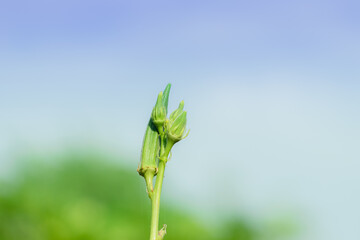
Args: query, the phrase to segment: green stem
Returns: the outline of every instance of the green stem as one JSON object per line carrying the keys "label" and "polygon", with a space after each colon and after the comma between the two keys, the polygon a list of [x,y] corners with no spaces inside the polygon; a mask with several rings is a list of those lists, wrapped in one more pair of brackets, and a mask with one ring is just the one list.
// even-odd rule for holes
{"label": "green stem", "polygon": [[165,162],[163,161],[159,161],[159,166],[157,175],[156,180],[155,187],[152,198],[152,216],[151,223],[150,240],[157,240],[159,221],[160,200],[162,186],[165,168]]}
{"label": "green stem", "polygon": [[158,237],[159,221],[160,201],[162,186],[164,175],[166,163],[169,153],[174,143],[170,142],[169,141],[165,148],[163,144],[164,142],[164,137],[162,137],[160,154],[160,158],[164,160],[159,160],[158,173],[157,172],[155,187],[152,196],[151,201],[152,199],[152,216],[151,221],[150,240],[157,240]]}

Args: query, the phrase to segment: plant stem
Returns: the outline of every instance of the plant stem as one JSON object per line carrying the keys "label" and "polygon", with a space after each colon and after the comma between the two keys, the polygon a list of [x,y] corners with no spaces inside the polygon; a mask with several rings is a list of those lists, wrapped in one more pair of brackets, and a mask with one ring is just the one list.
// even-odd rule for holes
{"label": "plant stem", "polygon": [[169,153],[171,149],[174,144],[172,141],[168,141],[165,148],[165,140],[164,142],[165,136],[161,134],[161,143],[160,156],[158,168],[158,174],[157,172],[155,187],[151,197],[152,205],[152,216],[151,221],[150,240],[157,240],[158,235],[159,221],[160,201],[162,186],[164,175],[166,163],[167,162]]}
{"label": "plant stem", "polygon": [[159,163],[158,171],[154,190],[152,197],[152,216],[151,223],[150,240],[157,240],[159,221],[160,200],[162,186],[165,168],[165,162],[160,160]]}

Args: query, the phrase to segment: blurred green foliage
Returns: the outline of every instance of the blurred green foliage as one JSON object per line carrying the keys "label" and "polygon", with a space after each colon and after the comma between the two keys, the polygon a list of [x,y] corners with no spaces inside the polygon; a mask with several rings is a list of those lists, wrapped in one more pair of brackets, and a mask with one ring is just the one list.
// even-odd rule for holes
{"label": "blurred green foliage", "polygon": [[[135,240],[148,240],[151,204],[146,194],[143,179],[139,178],[135,170],[129,171],[103,156],[91,154],[72,154],[61,158],[42,161],[36,159],[23,161],[23,168],[9,181],[3,181],[0,186],[0,240],[7,240]],[[187,239],[208,240],[255,240],[256,231],[243,221],[233,220],[216,228],[207,225],[187,212],[164,205],[162,209],[166,216],[166,221],[168,228],[167,240]]]}

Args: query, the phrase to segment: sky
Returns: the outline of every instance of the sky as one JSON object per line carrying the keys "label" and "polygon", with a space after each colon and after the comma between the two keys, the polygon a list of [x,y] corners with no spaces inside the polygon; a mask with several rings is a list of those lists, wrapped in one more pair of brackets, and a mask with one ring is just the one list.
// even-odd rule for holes
{"label": "sky", "polygon": [[189,137],[174,148],[172,161],[168,165],[163,196],[184,203],[202,215],[234,211],[258,219],[291,215],[300,225],[299,239],[335,240],[342,239],[359,239],[360,206],[359,170],[360,116],[360,31],[359,3],[355,1],[164,1],[66,1],[5,1],[0,4],[0,163],[2,175],[8,175],[13,164],[11,156],[18,150],[58,151],[71,146],[96,146],[106,151],[128,156],[128,166],[138,166],[132,159],[138,159],[146,123],[158,93],[170,81],[173,86],[170,99],[170,109],[175,109],[183,99],[188,113]]}

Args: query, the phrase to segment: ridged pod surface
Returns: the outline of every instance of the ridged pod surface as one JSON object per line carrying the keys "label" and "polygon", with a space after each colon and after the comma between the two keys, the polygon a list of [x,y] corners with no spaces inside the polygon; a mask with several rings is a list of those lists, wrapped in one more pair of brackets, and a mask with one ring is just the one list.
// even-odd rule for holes
{"label": "ridged pod surface", "polygon": [[146,130],[143,142],[143,144],[141,156],[141,163],[139,167],[138,171],[140,175],[145,176],[146,171],[147,172],[151,172],[153,177],[154,176],[156,175],[157,169],[156,158],[158,153],[159,145],[159,135],[155,126],[150,119],[146,129]]}
{"label": "ridged pod surface", "polygon": [[[138,169],[138,173],[145,178],[148,193],[150,198],[153,190],[153,179],[157,172],[157,167],[156,158],[158,157],[160,146],[159,132],[158,128],[162,128],[162,126],[156,126],[153,121],[152,116],[148,123],[144,137],[141,155],[141,161],[140,165]],[[158,107],[165,109],[164,118],[166,118],[167,109],[168,105],[168,100],[171,86],[169,83],[165,88],[164,92],[159,94],[160,98],[157,102],[154,109]]]}

